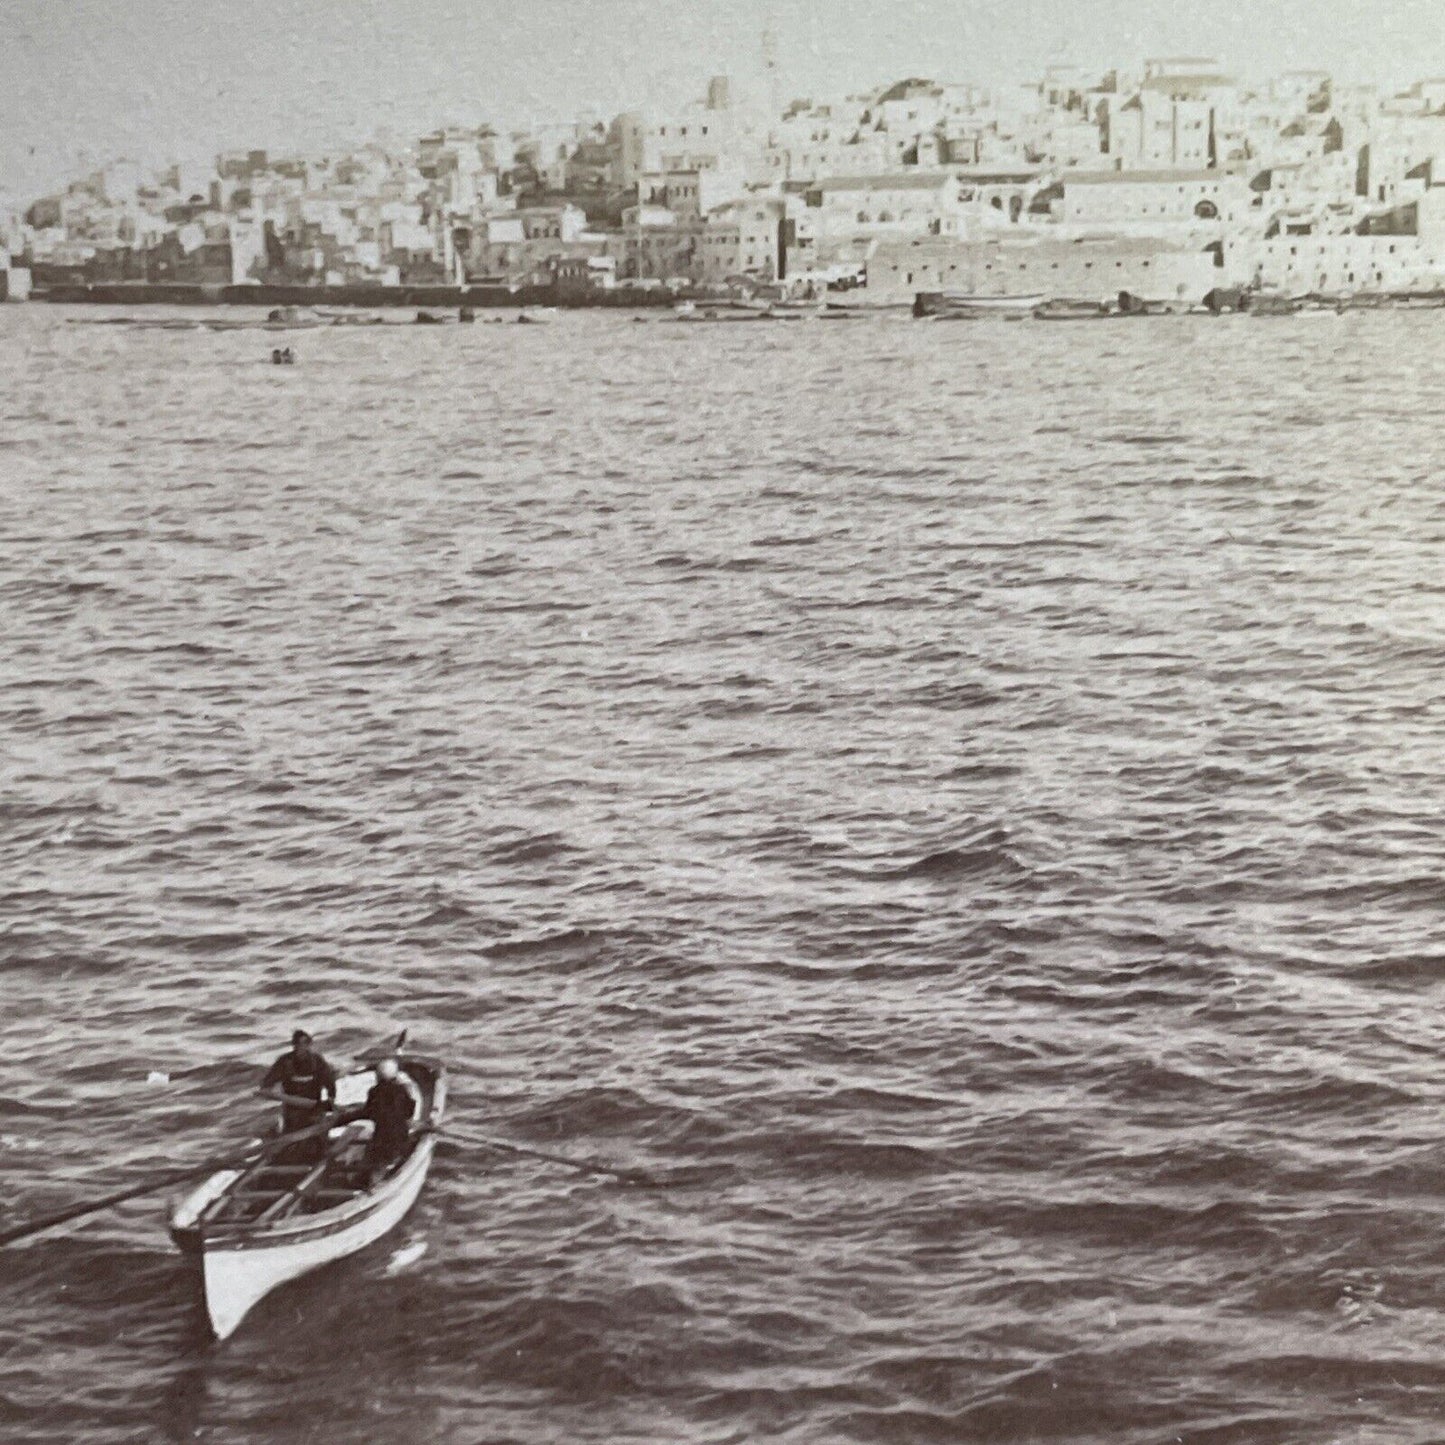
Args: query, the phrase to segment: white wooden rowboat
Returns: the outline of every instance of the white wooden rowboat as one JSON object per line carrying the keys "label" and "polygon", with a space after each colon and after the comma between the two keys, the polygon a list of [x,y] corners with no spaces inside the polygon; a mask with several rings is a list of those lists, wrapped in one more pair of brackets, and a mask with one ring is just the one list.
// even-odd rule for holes
{"label": "white wooden rowboat", "polygon": [[940,319],[976,319],[994,317],[1019,318],[1030,314],[1048,299],[1043,293],[1009,294],[998,295],[952,292],[919,292],[915,298],[914,313],[916,317],[932,317]]}
{"label": "white wooden rowboat", "polygon": [[[230,1336],[255,1304],[280,1285],[356,1252],[386,1235],[412,1209],[427,1176],[446,1099],[445,1068],[436,1060],[404,1055],[399,1063],[420,1090],[424,1104],[406,1154],[393,1170],[365,1189],[358,1175],[369,1125],[363,1122],[340,1125],[327,1133],[319,1158],[291,1163],[283,1153],[242,1170],[227,1169],[212,1175],[173,1207],[169,1230],[181,1252],[193,1263],[206,1315],[218,1341]],[[336,1102],[342,1109],[362,1103],[376,1076],[368,1067],[339,1077]]]}

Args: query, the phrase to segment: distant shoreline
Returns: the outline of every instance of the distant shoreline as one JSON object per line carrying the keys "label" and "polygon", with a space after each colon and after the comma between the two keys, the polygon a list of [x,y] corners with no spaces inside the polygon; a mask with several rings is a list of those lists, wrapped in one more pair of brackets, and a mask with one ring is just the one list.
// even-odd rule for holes
{"label": "distant shoreline", "polygon": [[211,285],[167,283],[98,283],[36,286],[29,300],[65,304],[218,306],[222,305],[383,308],[397,307],[520,308],[540,306],[640,308],[671,307],[686,296],[663,289],[619,287],[607,290],[573,291],[546,286],[513,288],[505,286],[409,286]]}

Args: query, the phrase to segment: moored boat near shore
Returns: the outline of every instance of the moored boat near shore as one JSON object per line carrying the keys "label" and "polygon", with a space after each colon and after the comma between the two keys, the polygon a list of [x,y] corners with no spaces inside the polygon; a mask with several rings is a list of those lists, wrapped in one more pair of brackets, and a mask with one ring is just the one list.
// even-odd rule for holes
{"label": "moored boat near shore", "polygon": [[913,310],[916,318],[935,317],[945,319],[976,319],[993,317],[1024,316],[1031,314],[1047,300],[1044,293],[994,295],[946,292],[920,292],[916,295]]}
{"label": "moored boat near shore", "polygon": [[1057,299],[1045,302],[1034,309],[1032,313],[1035,319],[1047,321],[1099,320],[1122,314],[1103,303],[1080,300]]}
{"label": "moored boat near shore", "polygon": [[1302,304],[1298,299],[1279,293],[1261,291],[1252,294],[1245,309],[1251,314],[1265,317],[1292,316],[1301,310]]}
{"label": "moored boat near shore", "polygon": [[[406,1054],[399,1062],[419,1090],[424,1104],[401,1162],[373,1183],[361,1175],[367,1124],[346,1122],[326,1132],[309,1158],[294,1158],[294,1151],[268,1156],[247,1168],[220,1170],[175,1204],[170,1216],[171,1237],[193,1266],[201,1300],[212,1334],[221,1341],[234,1332],[251,1308],[274,1289],[317,1268],[357,1252],[389,1232],[412,1208],[428,1175],[435,1143],[435,1130],[446,1108],[445,1068],[435,1060]],[[340,1076],[336,1101],[342,1109],[361,1104],[376,1077],[371,1067]]]}

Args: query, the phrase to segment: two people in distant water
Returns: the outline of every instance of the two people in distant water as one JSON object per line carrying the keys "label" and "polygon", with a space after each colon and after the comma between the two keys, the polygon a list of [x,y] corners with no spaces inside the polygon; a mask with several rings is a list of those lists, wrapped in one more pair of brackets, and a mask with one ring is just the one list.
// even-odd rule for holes
{"label": "two people in distant water", "polygon": [[[360,1119],[371,1120],[373,1128],[362,1165],[368,1188],[401,1160],[409,1145],[411,1124],[425,1109],[421,1091],[393,1057],[384,1058],[375,1065],[376,1081],[361,1106],[336,1112],[336,1075],[304,1029],[293,1032],[291,1049],[276,1059],[262,1081],[261,1092],[280,1099],[282,1106],[281,1127],[283,1134],[306,1129],[328,1118],[337,1125]],[[323,1130],[311,1151],[318,1156],[326,1150]]]}

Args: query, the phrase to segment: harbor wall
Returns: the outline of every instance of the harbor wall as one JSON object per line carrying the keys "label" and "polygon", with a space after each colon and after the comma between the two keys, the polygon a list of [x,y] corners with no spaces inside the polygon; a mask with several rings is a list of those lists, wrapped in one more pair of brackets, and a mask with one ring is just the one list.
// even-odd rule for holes
{"label": "harbor wall", "polygon": [[958,292],[984,296],[1041,294],[1045,299],[1112,301],[1122,290],[1146,300],[1197,303],[1224,278],[1212,251],[1175,248],[1144,240],[1065,241],[1049,239],[1019,242],[945,242],[924,240],[881,244],[868,262],[867,296],[871,300],[909,300],[920,291]]}
{"label": "harbor wall", "polygon": [[1226,249],[1230,275],[1240,280],[1293,295],[1436,290],[1445,285],[1445,235],[1289,235],[1231,243]]}

